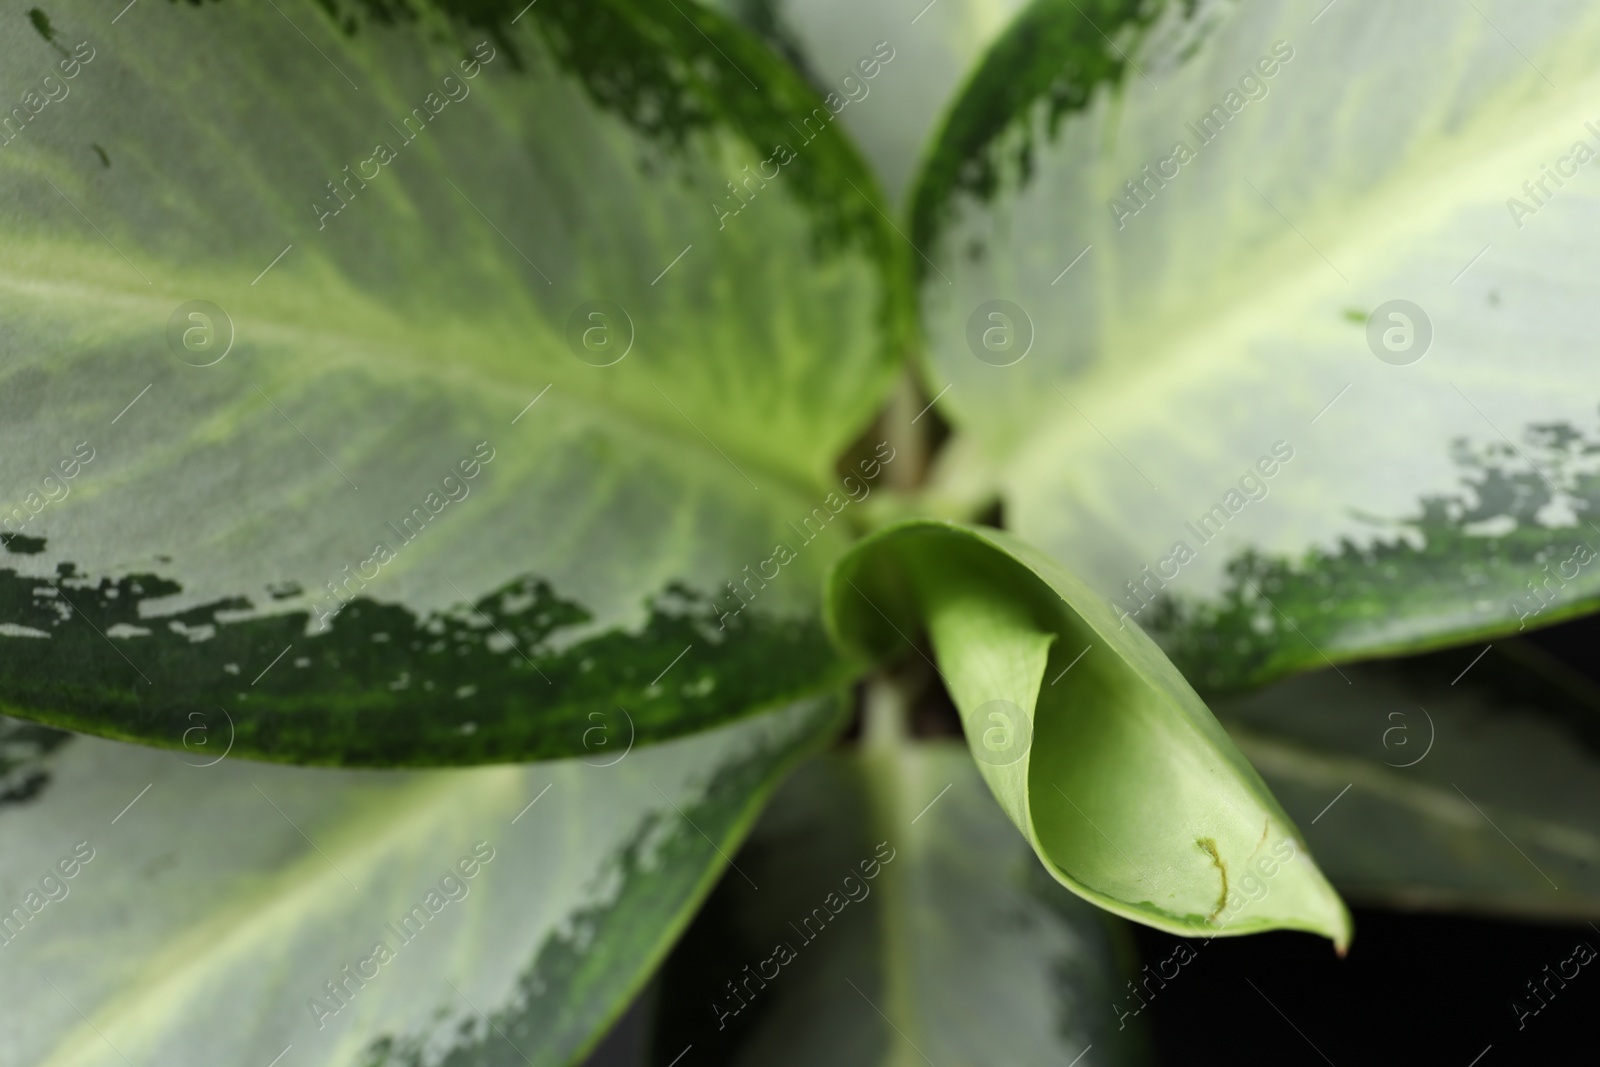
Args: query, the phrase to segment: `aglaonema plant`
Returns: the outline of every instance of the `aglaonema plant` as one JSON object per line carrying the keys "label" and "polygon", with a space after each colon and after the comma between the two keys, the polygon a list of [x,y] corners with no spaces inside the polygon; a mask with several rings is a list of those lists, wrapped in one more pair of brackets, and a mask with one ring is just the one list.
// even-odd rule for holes
{"label": "aglaonema plant", "polygon": [[[1570,708],[1594,699],[1514,635],[1595,607],[1595,399],[1584,331],[1583,166],[1598,153],[1581,120],[1597,14],[1572,2],[1503,51],[1476,14],[1379,6],[1038,0],[1024,7],[949,0],[902,19],[808,3],[456,0],[87,4],[5,5],[0,65],[16,104],[2,124],[0,709],[2,1064],[547,1064],[579,1061],[655,973],[649,1059],[817,1063],[1116,1063],[1141,1058],[1120,919],[1199,939],[1292,929],[1351,944],[1344,892],[1360,899],[1553,916],[1593,907],[1595,768],[1570,745]],[[912,736],[917,676],[949,695],[967,747]],[[1402,44],[1425,31],[1449,60],[1423,64]]]}

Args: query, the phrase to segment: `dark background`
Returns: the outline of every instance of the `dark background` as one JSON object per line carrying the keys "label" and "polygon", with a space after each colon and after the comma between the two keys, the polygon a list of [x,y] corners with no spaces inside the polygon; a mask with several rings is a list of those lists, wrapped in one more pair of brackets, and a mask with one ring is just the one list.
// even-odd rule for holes
{"label": "dark background", "polygon": [[[1600,960],[1584,968],[1519,1030],[1510,1005],[1513,997],[1533,1006],[1522,985],[1571,956],[1575,942],[1586,941],[1600,951],[1600,936],[1589,926],[1536,925],[1354,908],[1357,937],[1346,959],[1338,959],[1325,939],[1293,932],[1218,939],[1196,949],[1198,956],[1152,999],[1141,1017],[1152,1035],[1157,1067],[1187,1067],[1198,1064],[1313,1065],[1433,1064],[1462,1067],[1489,1067],[1513,1064],[1593,1064],[1600,1061],[1595,1009],[1600,1005]],[[587,1067],[640,1067],[645,1046],[645,994],[587,1061]],[[1132,926],[1144,961],[1167,959],[1180,939],[1140,926]],[[701,1067],[691,1051],[677,1067]]]}

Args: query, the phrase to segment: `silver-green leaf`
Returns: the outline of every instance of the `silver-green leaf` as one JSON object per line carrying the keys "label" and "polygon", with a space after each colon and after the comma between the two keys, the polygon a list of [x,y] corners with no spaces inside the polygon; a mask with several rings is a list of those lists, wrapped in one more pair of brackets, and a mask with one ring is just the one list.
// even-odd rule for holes
{"label": "silver-green leaf", "polygon": [[785,770],[838,730],[839,704],[822,699],[616,758],[434,771],[364,771],[282,767],[73,737],[7,719],[0,745],[6,783],[32,785],[0,804],[0,850],[7,856],[0,915],[0,989],[6,1005],[5,1067],[125,1067],[127,1062],[188,1065],[293,1063],[313,1067],[570,1063],[597,1040],[670,946]]}
{"label": "silver-green leaf", "polygon": [[1599,196],[1589,161],[1600,153],[1588,88],[1600,18],[1586,3],[1393,4],[1347,0],[1322,10],[1289,0],[1217,4],[1037,0],[997,42],[954,108],[920,181],[912,236],[929,258],[920,287],[929,343],[927,385],[962,434],[948,458],[943,484],[976,505],[997,494],[1009,528],[1071,567],[1159,639],[1194,683],[1212,691],[1370,655],[1425,649],[1547,623],[1594,607],[1600,592],[1598,391],[1585,327],[1594,246],[1580,239]]}
{"label": "silver-green leaf", "polygon": [[0,70],[54,95],[0,146],[7,257],[0,275],[0,542],[0,702],[13,712],[83,731],[178,746],[193,714],[232,716],[238,754],[298,762],[381,765],[487,762],[578,754],[597,717],[629,718],[641,742],[664,739],[831,688],[844,677],[820,625],[820,583],[854,523],[831,463],[860,432],[892,381],[908,321],[898,265],[907,249],[879,210],[875,184],[835,124],[790,125],[823,102],[752,36],[699,6],[434,1],[396,6],[303,1],[136,4],[120,14],[81,0],[48,5],[49,39],[15,6],[4,10]]}

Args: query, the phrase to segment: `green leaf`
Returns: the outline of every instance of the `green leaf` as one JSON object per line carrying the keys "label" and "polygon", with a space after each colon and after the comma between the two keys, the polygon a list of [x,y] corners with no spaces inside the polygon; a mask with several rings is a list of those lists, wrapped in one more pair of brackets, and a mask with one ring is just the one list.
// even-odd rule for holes
{"label": "green leaf", "polygon": [[[1585,329],[1593,248],[1570,237],[1586,223],[1596,193],[1572,155],[1600,152],[1600,127],[1589,128],[1589,46],[1600,42],[1600,18],[1590,6],[1564,1],[1530,16],[1508,7],[1429,8],[1353,0],[1319,12],[1281,0],[1231,6],[1037,0],[995,45],[953,111],[918,185],[912,237],[932,264],[919,263],[929,356],[926,382],[963,435],[943,479],[977,507],[986,491],[1002,500],[1008,527],[1067,565],[1158,637],[1186,675],[1205,690],[1237,687],[1326,663],[1447,645],[1591,610],[1600,596],[1596,395]],[[1512,210],[1530,177],[1547,183],[1534,218]],[[1417,63],[1415,41],[1426,38],[1436,62]],[[1574,172],[1557,187],[1542,166]]]}
{"label": "green leaf", "polygon": [[[832,124],[803,141],[789,122],[822,102],[749,34],[692,5],[548,2],[138,4],[111,22],[102,5],[66,0],[49,7],[54,43],[15,20],[0,38],[0,64],[23,84],[65,87],[0,148],[0,201],[9,220],[0,289],[4,566],[0,575],[0,701],[8,711],[89,732],[176,746],[195,711],[233,715],[237,754],[298,762],[388,765],[500,761],[581,753],[595,717],[628,712],[641,743],[700,729],[833,686],[845,676],[820,624],[820,583],[854,523],[831,465],[890,387],[909,318],[898,266],[907,248],[880,213],[871,177]],[[743,178],[783,140],[791,153],[775,179]]]}
{"label": "green leaf", "polygon": [[1130,946],[1106,917],[1071,896],[1045,876],[987,794],[966,753],[954,744],[902,744],[811,761],[787,782],[662,972],[654,1062],[664,1065],[691,1043],[699,1063],[801,1065],[1067,1063],[1082,1055],[1084,1065],[1140,1062],[1143,1031],[1118,1023],[1108,1005],[1118,997]]}
{"label": "green leaf", "polygon": [[1348,914],[1311,859],[1299,832],[1181,674],[1137,626],[1122,626],[1112,605],[1043,554],[998,531],[915,521],[871,535],[843,558],[829,589],[829,622],[844,644],[880,657],[898,651],[924,630],[984,778],[1052,875],[1075,893],[1117,914],[1178,934],[1240,934],[1275,928],[1305,929],[1329,936],[1341,950],[1351,937]]}
{"label": "green leaf", "polygon": [[572,1062],[599,1037],[666,951],[784,771],[838,730],[839,703],[818,699],[600,765],[577,761],[457,770],[373,772],[280,767],[227,760],[207,767],[197,758],[10,723],[0,745],[7,783],[32,780],[31,799],[0,805],[0,846],[7,858],[2,990],[12,1025],[0,1061],[9,1065],[266,1064],[292,1044],[294,1063],[386,1065]]}
{"label": "green leaf", "polygon": [[1217,706],[1218,713],[1241,748],[1303,826],[1330,879],[1349,897],[1389,906],[1448,909],[1543,919],[1600,919],[1600,700],[1592,685],[1564,677],[1565,670],[1525,643],[1496,643],[1478,663],[1471,662],[1478,650],[1463,649],[1389,663],[1342,668],[1347,680],[1332,672],[1315,672]]}
{"label": "green leaf", "polygon": [[989,44],[1024,5],[1024,0],[940,0],[932,4],[863,4],[840,0],[715,0],[710,5],[739,19],[790,59],[820,93],[833,95],[839,118],[882,181],[892,203],[899,204],[907,198],[919,164],[948,105]]}

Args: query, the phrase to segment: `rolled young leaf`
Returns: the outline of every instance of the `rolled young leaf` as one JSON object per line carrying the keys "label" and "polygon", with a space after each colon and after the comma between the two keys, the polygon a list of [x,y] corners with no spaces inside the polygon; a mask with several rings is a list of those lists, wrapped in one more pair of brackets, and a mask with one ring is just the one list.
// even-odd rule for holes
{"label": "rolled young leaf", "polygon": [[961,434],[943,481],[973,497],[982,484],[1003,499],[1008,528],[1070,567],[1153,634],[1198,687],[1226,690],[1331,662],[1433,648],[1591,611],[1600,596],[1600,424],[1588,316],[1596,246],[1580,239],[1600,203],[1591,161],[1600,155],[1600,119],[1588,90],[1600,13],[1579,0],[1527,8],[1507,0],[1450,6],[1350,0],[1323,8],[1285,0],[1232,4],[1037,0],[995,44],[953,110],[923,173],[914,209],[928,347],[927,386]]}
{"label": "rolled young leaf", "polygon": [[1499,642],[1476,662],[1480,649],[1461,649],[1386,663],[1311,673],[1217,705],[1220,720],[1289,810],[1309,826],[1306,833],[1331,881],[1350,898],[1389,907],[1441,909],[1549,920],[1600,920],[1600,701],[1592,685],[1565,677],[1565,671],[1525,644]]}
{"label": "rolled young leaf", "polygon": [[828,589],[829,623],[844,644],[879,657],[899,650],[925,630],[940,673],[961,714],[970,748],[994,794],[1052,874],[1079,895],[1117,914],[1179,934],[1241,934],[1279,927],[1323,933],[1342,951],[1351,937],[1349,914],[1312,859],[1297,829],[1182,675],[1138,627],[1120,621],[1112,605],[1040,552],[996,530],[914,521],[873,534],[843,557]]}
{"label": "rolled young leaf", "polygon": [[905,246],[877,209],[874,182],[832,122],[790,126],[823,102],[752,36],[694,5],[546,2],[137,4],[120,15],[82,0],[60,0],[42,23],[7,7],[0,67],[55,96],[0,145],[7,256],[0,278],[0,704],[12,713],[115,737],[178,745],[193,713],[233,716],[237,754],[292,762],[390,765],[467,763],[579,754],[598,717],[630,720],[644,744],[829,689],[844,677],[820,623],[820,584],[876,474],[841,483],[833,457],[858,435],[893,379],[908,316],[897,265]]}
{"label": "rolled young leaf", "polygon": [[1068,893],[1042,871],[988,794],[962,745],[901,742],[873,751],[821,757],[804,765],[776,794],[743,850],[662,970],[652,1063],[664,1067],[690,1044],[699,1064],[865,1067],[916,1062],[951,1067],[985,1064],[1069,1064],[1090,1067],[1144,1062],[1139,1020],[1119,1018],[1109,1005],[1126,995],[1127,928]]}
{"label": "rolled young leaf", "polygon": [[29,783],[25,802],[9,789],[0,801],[0,848],[7,858],[0,915],[0,993],[7,1007],[3,1067],[86,1067],[292,1063],[317,1067],[539,1063],[551,1067],[577,1061],[629,1001],[691,915],[784,771],[838,732],[841,704],[819,699],[622,757],[456,770],[374,772],[272,766],[217,758],[199,747],[176,753],[60,733],[8,720],[0,728],[0,771],[7,786]]}

